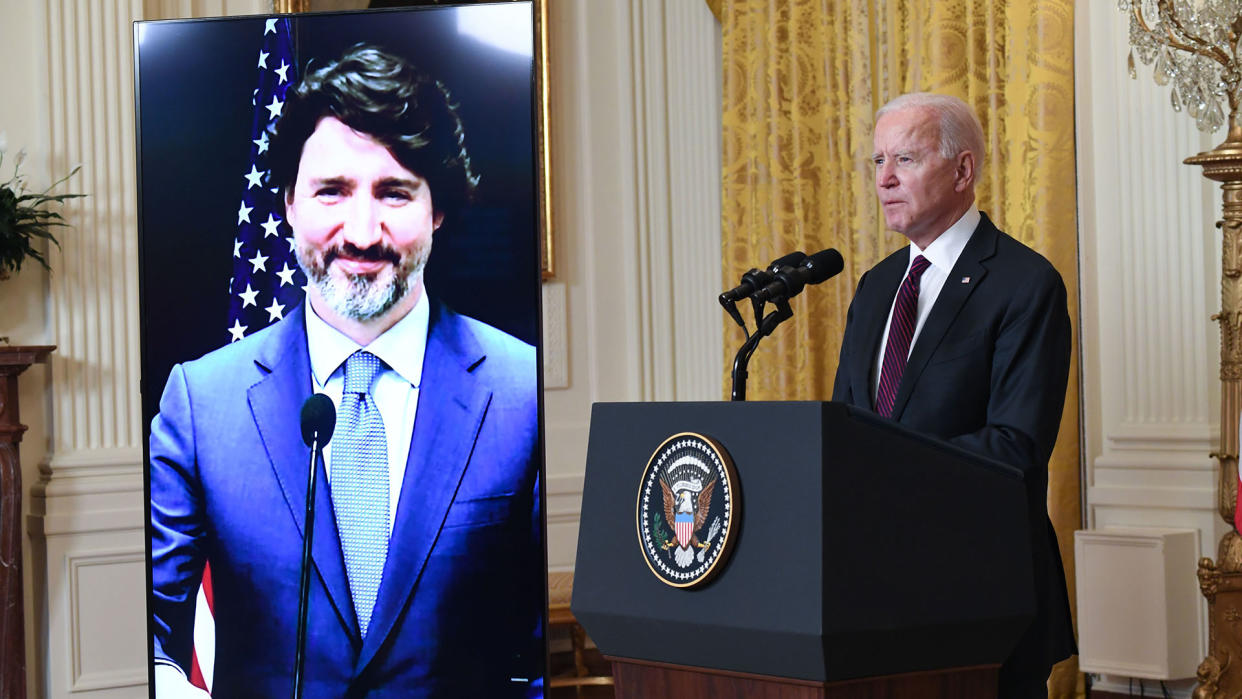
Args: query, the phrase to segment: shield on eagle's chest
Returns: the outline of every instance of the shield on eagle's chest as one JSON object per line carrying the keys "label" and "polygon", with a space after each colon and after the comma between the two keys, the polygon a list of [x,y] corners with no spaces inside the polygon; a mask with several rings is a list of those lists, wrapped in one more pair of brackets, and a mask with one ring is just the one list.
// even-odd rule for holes
{"label": "shield on eagle's chest", "polygon": [[680,547],[685,548],[689,548],[693,533],[694,518],[693,513],[678,512],[675,516],[675,531]]}

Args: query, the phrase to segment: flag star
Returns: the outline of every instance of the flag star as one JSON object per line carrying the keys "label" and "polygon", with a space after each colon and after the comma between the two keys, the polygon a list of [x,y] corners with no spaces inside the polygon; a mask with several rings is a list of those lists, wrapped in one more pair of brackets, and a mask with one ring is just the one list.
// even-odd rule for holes
{"label": "flag star", "polygon": [[278,303],[278,300],[274,298],[272,304],[268,307],[264,309],[269,313],[269,323],[283,318],[283,311],[284,305]]}
{"label": "flag star", "polygon": [[262,68],[267,68],[267,59],[270,55],[270,52],[265,52],[261,50],[259,54],[258,65],[257,67]]}
{"label": "flag star", "polygon": [[269,111],[269,119],[274,119],[280,116],[283,107],[283,103],[277,99],[278,98],[273,94],[272,103],[265,106]]}
{"label": "flag star", "polygon": [[242,241],[238,238],[234,243],[234,247],[233,256],[236,258],[240,258],[240,254],[242,245]]}
{"label": "flag star", "polygon": [[293,282],[293,276],[296,270],[289,268],[287,261],[283,266],[282,271],[275,273],[280,279],[280,286],[282,287],[287,284],[292,286]]}
{"label": "flag star", "polygon": [[267,133],[263,132],[259,139],[251,141],[258,147],[258,154],[261,154],[267,151],[269,143]]}
{"label": "flag star", "polygon": [[282,59],[281,67],[275,70],[279,77],[279,81],[278,84],[284,84],[287,80],[287,72],[290,66]]}
{"label": "flag star", "polygon": [[267,221],[259,225],[264,229],[265,233],[264,237],[274,236],[278,236],[278,227],[282,220],[274,218],[273,214],[269,213]]}
{"label": "flag star", "polygon": [[274,19],[266,19],[265,26],[264,35],[271,33],[276,33],[276,24],[278,20],[273,18]]}
{"label": "flag star", "polygon": [[266,271],[266,262],[269,258],[262,255],[261,251],[257,251],[255,257],[249,259],[249,261],[253,267],[252,272]]}
{"label": "flag star", "polygon": [[244,326],[240,325],[240,320],[236,319],[233,327],[229,328],[228,330],[232,336],[231,342],[236,342],[244,337],[244,333],[248,326]]}
{"label": "flag star", "polygon": [[253,211],[253,207],[247,207],[243,200],[238,212],[238,222],[239,226],[242,222],[250,223],[249,213]]}
{"label": "flag star", "polygon": [[291,253],[295,251],[295,240],[293,236],[285,238],[289,246],[289,250]]}
{"label": "flag star", "polygon": [[248,283],[245,291],[238,294],[238,295],[242,300],[244,308],[251,305],[255,305],[257,307],[256,297],[259,292],[252,289],[250,284]]}
{"label": "flag star", "polygon": [[243,177],[248,181],[247,189],[255,187],[262,187],[262,179],[265,173],[257,170],[256,166],[252,163],[251,171]]}

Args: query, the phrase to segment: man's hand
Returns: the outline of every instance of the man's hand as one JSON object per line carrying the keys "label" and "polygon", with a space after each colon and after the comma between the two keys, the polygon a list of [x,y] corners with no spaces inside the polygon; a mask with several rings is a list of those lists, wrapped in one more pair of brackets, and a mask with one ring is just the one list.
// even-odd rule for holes
{"label": "man's hand", "polygon": [[210,699],[210,694],[191,684],[178,667],[158,662],[155,669],[156,695],[157,699]]}

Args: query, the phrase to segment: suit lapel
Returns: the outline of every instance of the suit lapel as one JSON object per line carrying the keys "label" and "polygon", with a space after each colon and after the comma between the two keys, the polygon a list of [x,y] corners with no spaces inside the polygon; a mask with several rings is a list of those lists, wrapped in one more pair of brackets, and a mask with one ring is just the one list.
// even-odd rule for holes
{"label": "suit lapel", "polygon": [[860,351],[854,354],[851,378],[856,405],[869,410],[875,409],[872,400],[874,366],[882,337],[888,318],[888,311],[891,307],[899,286],[904,277],[909,258],[909,248],[907,246],[887,258],[870,273],[874,278],[869,282],[877,285],[879,298],[871,302],[874,308],[860,309],[856,316],[865,324],[860,327]]}
{"label": "suit lapel", "polygon": [[[254,359],[262,372],[271,372],[248,389],[249,406],[299,536],[303,536],[306,499],[307,465],[311,451],[301,439],[300,414],[301,406],[312,390],[303,308],[300,304],[287,318],[274,327]],[[316,509],[312,555],[313,563],[343,626],[357,638],[359,631],[349,592],[322,456],[317,462]]]}
{"label": "suit lapel", "polygon": [[[923,327],[916,340],[900,383],[894,405],[892,416],[894,420],[900,420],[905,407],[924,369],[968,298],[982,283],[988,270],[981,263],[995,254],[998,231],[985,214],[981,214],[981,220],[948,276]],[[960,283],[961,278],[970,277],[971,283]]]}
{"label": "suit lapel", "polygon": [[491,398],[491,391],[470,372],[485,358],[455,314],[433,303],[414,429],[388,555],[372,619],[355,670],[360,674],[392,631],[395,621],[406,608],[444,523],[471,455]]}

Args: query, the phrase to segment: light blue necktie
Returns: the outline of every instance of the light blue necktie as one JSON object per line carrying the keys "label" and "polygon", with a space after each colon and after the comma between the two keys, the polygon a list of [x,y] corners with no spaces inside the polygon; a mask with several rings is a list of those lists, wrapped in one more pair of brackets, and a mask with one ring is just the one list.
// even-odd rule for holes
{"label": "light blue necktie", "polygon": [[387,556],[389,533],[389,486],[388,449],[382,418],[371,394],[372,385],[384,366],[379,357],[360,349],[345,361],[344,386],[335,438],[332,444],[330,489],[350,588],[362,636],[366,636]]}

